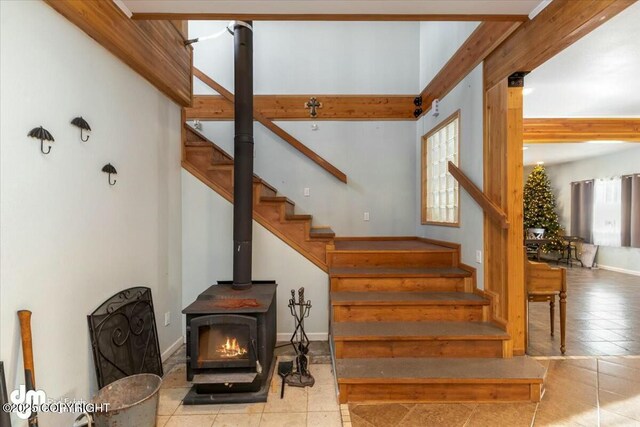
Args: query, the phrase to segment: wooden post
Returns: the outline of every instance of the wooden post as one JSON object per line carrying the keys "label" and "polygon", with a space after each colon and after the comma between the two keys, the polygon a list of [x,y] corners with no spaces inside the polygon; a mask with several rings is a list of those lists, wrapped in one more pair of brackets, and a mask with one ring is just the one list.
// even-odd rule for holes
{"label": "wooden post", "polygon": [[494,310],[494,316],[507,323],[507,330],[511,336],[511,353],[517,355],[525,354],[525,308],[526,301],[524,276],[523,225],[523,159],[522,155],[523,115],[523,103],[522,92],[523,74],[517,73],[492,87],[485,87],[484,185],[486,196],[506,213],[510,227],[506,230],[501,228],[485,216],[485,288],[498,295],[498,306]]}

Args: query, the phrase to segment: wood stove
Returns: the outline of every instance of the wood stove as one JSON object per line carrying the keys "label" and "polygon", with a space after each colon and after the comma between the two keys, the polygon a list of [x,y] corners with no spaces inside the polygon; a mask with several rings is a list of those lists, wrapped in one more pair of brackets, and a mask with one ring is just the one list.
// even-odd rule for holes
{"label": "wood stove", "polygon": [[184,399],[184,404],[232,403],[266,401],[274,365],[273,356],[276,340],[276,283],[272,281],[253,281],[251,272],[252,256],[253,171],[254,140],[253,135],[253,38],[251,21],[234,21],[229,28],[234,36],[234,87],[235,91],[234,110],[234,165],[233,280],[212,285],[182,312],[187,315],[187,379],[195,384]]}
{"label": "wood stove", "polygon": [[273,281],[253,281],[251,288],[238,290],[233,288],[231,281],[224,281],[208,288],[195,301],[182,311],[187,317],[186,337],[187,341],[187,379],[195,384],[184,400],[185,404],[233,403],[265,401],[274,367],[273,356],[276,340],[276,290],[277,284]]}

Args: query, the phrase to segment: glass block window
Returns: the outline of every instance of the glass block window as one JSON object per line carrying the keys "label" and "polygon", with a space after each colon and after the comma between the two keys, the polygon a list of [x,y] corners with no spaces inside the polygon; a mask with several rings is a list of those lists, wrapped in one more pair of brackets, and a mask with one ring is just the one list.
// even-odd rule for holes
{"label": "glass block window", "polygon": [[422,224],[431,224],[455,226],[459,226],[459,188],[458,183],[448,171],[448,164],[449,160],[458,167],[459,151],[459,121],[460,115],[458,111],[437,126],[422,138],[422,183],[421,187],[422,197]]}

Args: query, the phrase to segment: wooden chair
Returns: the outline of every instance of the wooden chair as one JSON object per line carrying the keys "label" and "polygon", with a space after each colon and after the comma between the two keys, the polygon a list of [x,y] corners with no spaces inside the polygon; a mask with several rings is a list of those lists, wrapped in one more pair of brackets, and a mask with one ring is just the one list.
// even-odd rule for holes
{"label": "wooden chair", "polygon": [[559,268],[553,268],[544,263],[529,261],[525,261],[525,278],[528,298],[528,302],[549,302],[550,308],[551,336],[554,336],[555,306],[556,295],[559,297],[560,307],[561,351],[564,354],[566,350],[565,340],[566,336],[566,298],[567,294],[566,275],[566,270]]}

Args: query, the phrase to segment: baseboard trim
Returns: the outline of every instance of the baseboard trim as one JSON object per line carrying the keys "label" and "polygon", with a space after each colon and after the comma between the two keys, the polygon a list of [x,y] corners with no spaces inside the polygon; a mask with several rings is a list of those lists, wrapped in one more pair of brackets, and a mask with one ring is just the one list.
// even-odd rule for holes
{"label": "baseboard trim", "polygon": [[[310,341],[327,341],[328,339],[328,333],[324,332],[326,333],[307,333],[307,335]],[[291,338],[292,332],[288,333],[277,333],[277,340],[278,342],[289,341]]]}
{"label": "baseboard trim", "polygon": [[601,265],[599,264],[598,266],[600,269],[612,271],[627,274],[636,276],[640,276],[640,271],[630,270],[611,266]]}
{"label": "baseboard trim", "polygon": [[163,352],[162,351],[161,358],[162,362],[164,362],[183,345],[185,341],[185,337],[181,336],[172,344]]}

